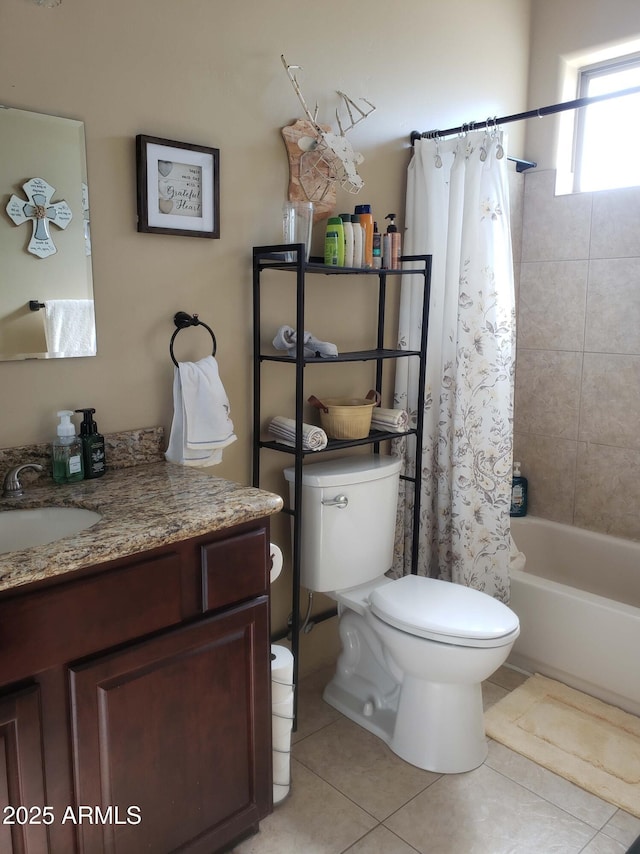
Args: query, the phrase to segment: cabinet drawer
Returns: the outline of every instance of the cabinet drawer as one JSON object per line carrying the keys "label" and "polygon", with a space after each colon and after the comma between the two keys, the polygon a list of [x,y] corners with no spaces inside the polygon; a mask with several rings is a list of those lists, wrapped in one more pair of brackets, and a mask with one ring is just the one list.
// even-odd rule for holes
{"label": "cabinet drawer", "polygon": [[201,554],[203,597],[203,610],[213,610],[268,592],[268,576],[269,544],[267,530],[261,529],[241,534],[227,539],[202,545]]}
{"label": "cabinet drawer", "polygon": [[183,619],[182,560],[178,553],[170,552],[160,556],[133,562],[120,569],[58,585],[54,588],[16,597],[0,603],[0,684],[17,681],[39,671],[130,640],[178,623]]}

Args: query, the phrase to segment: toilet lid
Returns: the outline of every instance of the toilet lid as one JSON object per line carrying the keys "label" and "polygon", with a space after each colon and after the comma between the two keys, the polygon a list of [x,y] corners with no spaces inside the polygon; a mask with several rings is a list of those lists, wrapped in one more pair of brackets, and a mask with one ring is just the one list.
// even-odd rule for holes
{"label": "toilet lid", "polygon": [[491,645],[496,641],[507,642],[508,637],[519,630],[518,616],[507,606],[490,596],[474,589],[444,581],[412,575],[408,575],[374,590],[370,596],[371,611],[386,623],[414,635],[461,645]]}

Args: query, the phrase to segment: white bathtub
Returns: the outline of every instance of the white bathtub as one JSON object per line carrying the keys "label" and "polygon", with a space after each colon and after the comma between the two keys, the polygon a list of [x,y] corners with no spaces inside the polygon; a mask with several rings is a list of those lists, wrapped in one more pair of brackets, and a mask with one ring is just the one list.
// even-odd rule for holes
{"label": "white bathtub", "polygon": [[539,672],[636,714],[640,712],[640,543],[600,534],[534,517],[512,518],[512,534],[517,546],[527,557],[524,571],[513,571],[511,575],[511,607],[520,619],[521,631],[508,662],[529,672]]}

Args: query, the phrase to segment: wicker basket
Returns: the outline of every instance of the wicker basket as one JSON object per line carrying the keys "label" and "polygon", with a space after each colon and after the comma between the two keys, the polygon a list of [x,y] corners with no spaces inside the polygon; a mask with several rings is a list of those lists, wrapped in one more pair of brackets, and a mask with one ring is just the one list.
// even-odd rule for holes
{"label": "wicker basket", "polygon": [[312,395],[308,401],[319,409],[321,425],[329,438],[338,439],[358,439],[365,438],[369,435],[373,408],[378,405],[380,399],[378,393],[374,391],[368,393],[374,395],[373,399],[368,396],[364,398],[325,398],[322,402]]}

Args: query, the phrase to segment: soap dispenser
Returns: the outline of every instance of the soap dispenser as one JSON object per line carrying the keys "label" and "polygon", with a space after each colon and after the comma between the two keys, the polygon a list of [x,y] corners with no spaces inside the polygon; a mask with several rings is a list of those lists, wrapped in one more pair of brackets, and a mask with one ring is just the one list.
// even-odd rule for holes
{"label": "soap dispenser", "polygon": [[401,237],[395,223],[396,213],[390,213],[384,218],[390,220],[383,242],[383,267],[390,269],[401,269]]}
{"label": "soap dispenser", "polygon": [[52,444],[52,466],[53,478],[55,482],[61,484],[82,481],[84,473],[81,442],[70,419],[73,414],[69,409],[57,412],[60,422],[57,426],[57,437]]}
{"label": "soap dispenser", "polygon": [[89,479],[103,476],[106,470],[105,443],[104,436],[98,432],[98,428],[93,416],[96,410],[93,408],[76,409],[75,412],[83,414],[83,420],[80,426],[80,439],[82,446],[84,473],[85,478]]}
{"label": "soap dispenser", "polygon": [[527,512],[528,492],[528,483],[527,479],[521,475],[521,462],[514,462],[513,467],[510,513],[510,517],[521,517],[526,516]]}

